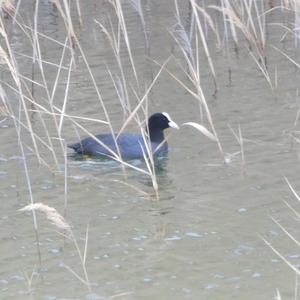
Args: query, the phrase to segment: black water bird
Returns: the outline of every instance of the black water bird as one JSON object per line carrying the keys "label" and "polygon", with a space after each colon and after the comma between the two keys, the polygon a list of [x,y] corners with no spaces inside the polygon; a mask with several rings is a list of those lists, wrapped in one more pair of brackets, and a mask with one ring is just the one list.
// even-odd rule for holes
{"label": "black water bird", "polygon": [[[117,143],[122,159],[140,159],[144,157],[143,151],[147,157],[148,154],[143,135],[137,134],[122,133],[116,136],[116,142],[111,134],[100,134],[95,136],[101,143],[91,137],[86,138],[77,143],[67,146],[73,149],[79,154],[93,156],[103,156],[107,157],[114,156],[112,152],[118,154],[116,144]],[[148,134],[150,141],[152,153],[156,157],[166,154],[168,150],[168,145],[164,138],[164,130],[170,127],[172,128],[179,129],[178,125],[171,119],[168,113],[162,112],[164,113],[155,113],[151,115],[148,121]]]}

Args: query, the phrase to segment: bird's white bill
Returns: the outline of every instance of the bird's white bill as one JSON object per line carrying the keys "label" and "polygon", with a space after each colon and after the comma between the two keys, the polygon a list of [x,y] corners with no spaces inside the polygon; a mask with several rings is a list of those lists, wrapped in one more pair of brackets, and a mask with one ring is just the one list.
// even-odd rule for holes
{"label": "bird's white bill", "polygon": [[173,121],[172,120],[169,115],[169,114],[165,112],[161,113],[167,118],[169,122],[168,123],[169,127],[176,129],[179,129],[179,126]]}
{"label": "bird's white bill", "polygon": [[175,129],[179,129],[179,127],[175,122],[171,120],[168,124],[169,126],[170,127]]}

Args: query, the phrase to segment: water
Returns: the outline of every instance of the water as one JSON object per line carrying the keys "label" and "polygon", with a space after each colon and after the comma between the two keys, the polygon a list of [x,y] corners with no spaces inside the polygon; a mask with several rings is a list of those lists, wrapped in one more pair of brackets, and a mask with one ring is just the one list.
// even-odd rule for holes
{"label": "water", "polygon": [[[233,155],[225,166],[216,145],[191,127],[183,126],[180,131],[172,132],[169,142],[171,149],[169,156],[158,172],[158,180],[160,201],[156,200],[149,177],[130,169],[126,180],[119,165],[112,161],[78,160],[71,153],[68,157],[68,203],[66,217],[83,252],[88,227],[86,267],[91,285],[91,292],[64,266],[69,267],[84,278],[79,256],[72,242],[64,239],[42,213],[38,213],[38,221],[42,267],[39,264],[31,215],[17,211],[29,202],[28,188],[14,126],[10,119],[1,116],[0,175],[2,206],[0,233],[1,244],[0,299],[217,299],[274,299],[278,287],[283,299],[294,299],[295,275],[263,241],[262,236],[272,243],[280,253],[298,267],[300,251],[273,221],[272,216],[298,239],[299,233],[295,214],[284,204],[285,200],[299,211],[298,205],[284,179],[285,175],[297,191],[299,169],[298,150],[289,133],[293,130],[299,103],[298,88],[299,76],[294,67],[286,58],[274,50],[268,48],[269,72],[273,77],[277,68],[278,89],[275,96],[246,49],[241,45],[238,57],[231,53],[232,85],[228,78],[228,62],[224,51],[216,51],[213,36],[209,35],[208,40],[217,75],[219,86],[217,97],[213,97],[213,83],[206,60],[202,57],[202,83],[218,134],[225,151],[230,154],[240,152],[240,146],[228,126],[238,133],[239,125],[244,139],[245,164],[243,169],[240,153]],[[109,46],[93,19],[108,23],[107,16],[112,10],[107,2],[90,1],[82,6],[83,22],[82,28],[75,22],[79,37],[115,127],[121,128],[123,116],[116,93],[107,73],[105,63],[113,70],[117,68]],[[151,94],[150,111],[167,111],[178,124],[190,121],[200,122],[198,102],[165,73],[161,74]],[[173,52],[178,58],[180,54],[167,31],[175,23],[173,2],[144,1],[145,15],[152,58],[162,63]],[[54,172],[39,163],[26,147],[27,159],[34,200],[56,208],[61,214],[64,210],[65,194],[64,172]],[[76,68],[71,78],[67,113],[94,118],[104,118],[102,110],[80,54],[76,49]],[[145,59],[143,32],[136,12],[128,5],[123,5],[133,52],[141,82],[146,81],[159,70]],[[40,5],[40,31],[64,43],[65,29],[59,13],[45,0]],[[29,44],[20,31],[6,19],[14,51],[31,55]],[[43,59],[59,64],[62,48],[51,41],[42,40]],[[65,119],[62,136],[70,143],[77,140],[73,125]],[[62,107],[67,75],[65,70],[54,100],[57,106]],[[270,28],[268,42],[280,46],[281,31]],[[107,130],[105,126],[82,120],[81,124],[95,133]],[[168,68],[187,84],[187,78],[172,59]],[[53,86],[56,74],[54,67],[46,66],[48,86]],[[36,114],[31,114],[33,127],[46,138]],[[49,150],[41,148],[42,157],[50,166],[54,165]],[[20,59],[20,68],[29,74],[30,60]],[[294,52],[292,39],[284,43],[286,51]],[[24,14],[32,9],[28,3],[22,3],[20,10]],[[129,61],[123,67],[134,83]],[[42,104],[44,95],[37,88],[35,96]],[[268,16],[268,22],[278,21],[278,13]],[[180,7],[183,15],[187,15],[187,9],[182,3]],[[24,133],[25,142],[30,145],[30,138]],[[16,97],[8,91],[13,105]],[[34,80],[42,81],[38,71]],[[54,141],[54,145],[59,153],[59,143]],[[134,162],[138,167],[143,167],[142,162]],[[137,130],[133,123],[129,131]],[[124,49],[122,56],[128,57]]]}

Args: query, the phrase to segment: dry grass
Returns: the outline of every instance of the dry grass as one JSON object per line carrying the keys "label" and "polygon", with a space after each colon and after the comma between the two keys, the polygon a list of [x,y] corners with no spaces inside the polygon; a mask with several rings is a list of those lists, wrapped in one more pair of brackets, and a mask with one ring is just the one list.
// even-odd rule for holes
{"label": "dry grass", "polygon": [[[30,78],[20,73],[17,62],[19,55],[12,50],[3,21],[0,24],[0,31],[5,43],[5,47],[0,48],[0,55],[13,79],[13,84],[2,83],[4,89],[8,89],[16,93],[21,106],[22,121],[18,113],[6,103],[9,113],[18,126],[29,133],[31,138],[31,147],[39,162],[53,168],[48,160],[41,153],[41,146],[45,146],[50,151],[56,168],[61,168],[60,160],[65,158],[65,143],[63,135],[65,122],[70,122],[86,134],[94,138],[96,137],[80,123],[84,121],[99,122],[107,124],[109,132],[114,136],[117,152],[111,151],[111,157],[122,164],[124,175],[126,176],[125,167],[129,167],[149,175],[152,179],[154,189],[157,190],[154,168],[151,158],[147,164],[147,171],[143,170],[123,161],[116,142],[117,136],[134,120],[142,131],[148,116],[148,96],[167,64],[175,61],[184,73],[194,88],[167,70],[172,77],[193,97],[198,100],[200,113],[198,122],[194,122],[207,129],[215,139],[221,154],[224,158],[224,151],[214,125],[212,113],[202,87],[201,76],[202,69],[199,58],[201,54],[205,55],[213,80],[215,88],[214,95],[218,89],[218,80],[211,52],[211,46],[207,42],[208,35],[212,33],[216,41],[216,50],[220,49],[225,46],[229,50],[228,44],[233,42],[236,48],[243,47],[242,42],[246,41],[249,51],[249,55],[253,60],[273,91],[277,90],[277,73],[272,77],[267,67],[266,30],[268,25],[266,19],[269,13],[276,11],[293,12],[295,16],[294,29],[283,23],[282,27],[286,29],[286,35],[293,34],[294,38],[298,37],[296,28],[299,23],[298,15],[299,7],[295,1],[284,1],[278,6],[269,7],[261,1],[242,0],[233,2],[225,0],[220,1],[218,5],[201,3],[191,0],[186,7],[189,15],[188,28],[182,20],[182,3],[173,2],[176,14],[176,23],[170,32],[182,53],[184,61],[188,68],[187,72],[181,67],[180,58],[176,57],[159,64],[161,68],[149,83],[140,82],[140,77],[137,70],[122,5],[119,0],[110,1],[113,11],[107,23],[97,20],[95,22],[109,43],[118,69],[118,74],[107,66],[108,75],[114,86],[122,108],[124,112],[124,122],[117,134],[112,122],[104,100],[84,51],[76,35],[74,22],[83,23],[79,0],[74,5],[66,1],[54,1],[54,4],[60,14],[66,29],[66,37],[64,43],[55,40],[50,36],[45,36],[40,30],[38,22],[39,5],[36,1],[33,12],[33,25],[29,26],[25,24],[21,16],[18,3],[16,9],[9,9],[10,15],[17,26],[21,29],[31,42],[33,55],[21,54],[32,59],[33,73]],[[81,55],[104,116],[102,120],[67,114],[69,103],[69,88],[76,58],[74,46]],[[50,64],[43,57],[40,45],[42,39],[50,41],[62,48],[61,56],[57,64],[51,63],[57,70],[53,86],[50,88],[45,75],[45,65]],[[149,49],[149,38],[147,34],[143,3],[138,0],[132,0],[128,2],[139,16],[145,39],[145,48]],[[62,71],[67,71],[64,98],[61,106],[56,105],[54,100],[57,94],[58,83],[64,75]],[[31,125],[30,116],[31,112],[37,113],[43,128],[45,138],[35,132]],[[124,59],[121,55],[121,49],[124,45],[129,59],[134,81],[128,79],[128,70],[124,73]],[[46,102],[42,103],[35,98],[35,90],[43,91],[46,96]],[[34,81],[34,74],[37,70],[42,75],[42,82]],[[297,62],[288,55],[279,49],[274,49],[281,53],[297,66]],[[56,133],[50,132],[49,127],[49,116],[55,126]],[[76,11],[78,19],[71,17],[71,10]],[[60,150],[54,145],[54,141],[58,141],[60,145]],[[117,25],[113,25],[112,18],[118,20]],[[135,99],[130,99],[130,94],[135,95]],[[223,25],[223,32],[220,26],[219,22]],[[3,8],[8,4],[4,1]],[[149,152],[145,157],[151,156]]]}
{"label": "dry grass", "polygon": [[[298,266],[293,264],[290,260],[288,260],[284,254],[282,254],[280,250],[278,250],[276,246],[275,246],[267,240],[265,238],[261,237],[261,238],[270,249],[295,273],[295,282],[294,299],[297,300],[298,298],[298,277],[300,276],[300,272]],[[271,217],[272,221],[281,229],[285,236],[287,236],[296,246],[300,247],[300,242],[277,220],[275,218]],[[292,186],[287,178],[285,178],[285,180],[288,186],[292,193],[298,201],[300,201],[300,197]],[[290,209],[294,214],[296,216],[296,220],[299,221],[300,219],[299,213],[289,204],[285,202]],[[277,288],[277,299],[281,299],[280,291]]]}
{"label": "dry grass", "polygon": [[91,290],[87,271],[86,266],[87,249],[88,241],[88,226],[87,228],[84,248],[83,252],[80,249],[74,234],[71,227],[62,215],[58,213],[56,209],[45,204],[41,203],[32,203],[18,210],[24,212],[31,212],[36,213],[36,211],[44,213],[47,219],[56,227],[66,232],[62,234],[71,240],[74,244],[81,262],[82,267],[84,275],[84,278],[77,273],[69,266],[65,265],[66,269],[67,269],[80,281],[85,284],[89,291]]}
{"label": "dry grass", "polygon": [[[85,5],[83,1],[52,0],[60,16],[65,28],[65,38],[62,42],[44,34],[43,29],[39,24],[40,2],[35,0],[32,13],[32,23],[26,24],[21,7],[22,1],[15,2],[7,0],[1,2],[2,15],[0,19],[0,33],[2,40],[0,51],[1,66],[7,76],[1,80],[0,92],[1,102],[0,110],[4,112],[6,117],[10,117],[16,129],[18,144],[22,155],[30,203],[21,210],[31,212],[38,247],[39,236],[36,212],[42,212],[48,220],[58,228],[67,232],[67,237],[71,239],[78,253],[83,270],[83,276],[79,275],[71,267],[65,266],[69,271],[90,289],[89,279],[85,265],[87,257],[88,233],[87,227],[84,251],[80,250],[71,228],[66,221],[68,202],[68,160],[64,132],[66,126],[71,126],[96,140],[102,146],[107,148],[83,123],[104,124],[113,137],[117,151],[109,150],[113,159],[121,164],[125,180],[120,184],[126,184],[126,169],[130,168],[150,177],[157,200],[159,197],[159,189],[154,161],[145,126],[150,105],[149,100],[150,94],[165,70],[174,80],[174,85],[182,88],[199,103],[199,119],[184,123],[196,129],[215,143],[224,161],[226,156],[214,122],[214,116],[210,109],[210,104],[202,86],[203,67],[201,63],[203,57],[207,63],[213,84],[212,94],[217,95],[219,88],[218,75],[212,53],[223,51],[227,52],[229,74],[232,68],[231,44],[237,56],[240,49],[247,47],[249,56],[274,93],[278,89],[277,72],[272,74],[268,65],[268,51],[277,51],[299,69],[299,63],[290,53],[268,44],[267,34],[269,27],[276,26],[284,31],[282,38],[283,42],[290,35],[293,39],[295,48],[299,45],[300,11],[299,2],[294,0],[281,1],[269,8],[266,1],[242,0],[232,1],[222,0],[207,4],[203,1],[189,0],[184,7],[181,1],[174,1],[175,21],[169,32],[180,53],[172,55],[161,63],[150,57],[151,39],[148,33],[143,0],[129,0],[131,7],[138,15],[144,36],[146,60],[153,66],[160,66],[150,82],[144,82],[136,64],[131,37],[128,31],[122,2],[118,0],[110,0],[111,10],[107,20],[94,20],[96,27],[108,43],[114,58],[113,64],[116,68],[106,64],[107,78],[113,85],[123,111],[124,119],[121,129],[117,131],[90,64],[90,60],[85,51],[76,31],[76,22],[84,26],[81,9]],[[35,203],[28,164],[25,153],[28,148],[34,154],[37,162],[47,167],[52,171],[60,171],[64,176],[64,215],[60,215],[55,209],[42,203]],[[99,106],[104,119],[93,118],[69,113],[71,81],[79,55],[83,62],[83,67],[87,73],[89,82],[96,95],[95,100]],[[122,160],[116,139],[133,121],[139,127],[146,145],[144,156],[146,168],[140,168]],[[21,32],[31,48],[29,53],[19,53],[14,50],[8,31],[13,25]],[[45,60],[42,45],[44,41],[61,50],[59,59],[56,63]],[[245,170],[244,140],[239,126],[237,133],[231,130],[240,147],[241,161],[241,170]],[[30,59],[32,66],[32,74],[28,75],[22,71],[17,62],[21,59]],[[268,15],[277,11],[283,15],[282,22],[269,25],[267,21]],[[47,81],[47,66],[54,68],[56,73],[53,84]],[[298,270],[288,262],[270,243],[264,242],[298,274]],[[58,84],[65,81],[62,104],[57,101],[57,97],[61,97]],[[32,114],[37,115],[40,125],[38,129],[32,125]],[[290,239],[298,243],[279,223],[274,220]],[[178,74],[169,70],[170,63],[178,67]],[[16,103],[8,100],[7,94],[14,95]],[[299,201],[299,197],[288,182],[290,189]],[[33,278],[28,277],[29,287]],[[189,15],[187,25],[184,18]],[[11,18],[11,23],[7,22],[6,18]],[[41,264],[40,248],[38,256]],[[280,294],[277,290],[277,298],[280,299]],[[296,125],[300,114],[298,110]],[[40,73],[39,81],[35,76]],[[129,61],[129,67],[124,66]]]}
{"label": "dry grass", "polygon": [[34,203],[26,206],[18,210],[23,212],[34,211],[38,211],[44,213],[47,219],[52,222],[52,224],[61,229],[71,232],[71,228],[62,215],[60,215],[57,211],[57,210],[42,203]]}

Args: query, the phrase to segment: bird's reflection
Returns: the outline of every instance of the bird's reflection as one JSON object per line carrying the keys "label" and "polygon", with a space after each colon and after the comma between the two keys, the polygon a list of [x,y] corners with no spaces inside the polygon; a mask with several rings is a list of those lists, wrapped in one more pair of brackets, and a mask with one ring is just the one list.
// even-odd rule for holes
{"label": "bird's reflection", "polygon": [[94,174],[92,175],[99,178],[98,174],[115,177],[117,176],[119,178],[123,176],[123,180],[127,182],[129,181],[141,184],[148,190],[147,194],[151,196],[153,188],[153,176],[155,176],[159,189],[164,189],[164,186],[169,186],[171,182],[170,178],[168,176],[168,155],[166,154],[160,157],[157,157],[153,160],[154,172],[151,170],[152,175],[147,174],[144,172],[150,173],[148,167],[150,165],[151,169],[152,168],[151,164],[148,164],[142,159],[128,160],[124,160],[125,164],[125,175],[123,169],[121,163],[110,158],[105,157],[101,156],[97,157],[90,157],[79,154],[73,153],[68,156],[69,160],[71,166],[78,167],[81,169],[88,170]]}

